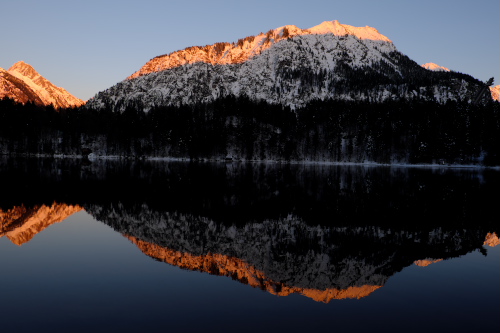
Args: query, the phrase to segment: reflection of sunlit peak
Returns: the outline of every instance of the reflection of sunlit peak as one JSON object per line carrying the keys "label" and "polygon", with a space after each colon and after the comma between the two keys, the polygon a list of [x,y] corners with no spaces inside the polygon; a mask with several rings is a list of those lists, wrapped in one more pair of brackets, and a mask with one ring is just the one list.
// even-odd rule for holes
{"label": "reflection of sunlit peak", "polygon": [[414,264],[421,267],[425,267],[438,262],[442,261],[444,259],[422,259],[424,260],[420,260],[414,261]]}
{"label": "reflection of sunlit peak", "polygon": [[84,209],[77,205],[70,205],[53,203],[52,206],[43,205],[32,208],[27,208],[23,206],[15,207],[7,211],[0,210],[0,237],[6,235],[15,245],[21,245],[28,242],[37,234],[52,224],[62,222],[71,215]]}
{"label": "reflection of sunlit peak", "polygon": [[328,303],[335,299],[360,299],[368,296],[376,290],[383,286],[377,286],[365,285],[359,287],[353,286],[343,290],[331,288],[326,290],[306,289],[302,289],[301,294],[314,300],[318,302]]}
{"label": "reflection of sunlit peak", "polygon": [[214,275],[233,277],[232,278],[255,288],[259,288],[277,296],[287,296],[293,294],[300,294],[319,302],[327,303],[335,299],[359,299],[367,296],[381,287],[373,285],[353,286],[346,289],[328,288],[324,290],[289,286],[282,282],[272,280],[266,277],[265,273],[241,259],[220,254],[214,254],[210,253],[199,256],[177,251],[144,241],[132,236],[124,235],[130,240],[145,254],[151,257],[175,266],[185,269],[194,270],[208,273]]}
{"label": "reflection of sunlit peak", "polygon": [[487,245],[491,247],[496,247],[494,246],[500,245],[500,240],[498,236],[495,232],[491,233],[488,233],[486,236],[484,243],[484,245]]}

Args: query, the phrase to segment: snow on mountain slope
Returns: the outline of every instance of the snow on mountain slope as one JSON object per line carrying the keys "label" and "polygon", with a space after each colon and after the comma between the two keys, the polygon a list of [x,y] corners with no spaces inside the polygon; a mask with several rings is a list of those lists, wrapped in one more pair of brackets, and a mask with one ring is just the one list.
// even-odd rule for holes
{"label": "snow on mountain slope", "polygon": [[341,24],[336,21],[326,21],[319,25],[308,29],[301,29],[293,25],[288,25],[254,36],[247,37],[239,40],[235,43],[217,43],[212,45],[188,47],[188,48],[165,55],[159,56],[152,59],[141,68],[141,69],[127,78],[130,79],[151,73],[173,68],[187,64],[192,64],[198,62],[205,62],[213,65],[220,64],[235,64],[244,62],[260,54],[275,44],[285,39],[297,36],[333,34],[335,36],[342,36],[349,35],[354,36],[362,40],[369,40],[391,42],[387,37],[382,35],[375,29],[371,27],[355,27],[348,25]]}
{"label": "snow on mountain slope", "polygon": [[423,68],[434,71],[441,71],[450,72],[450,69],[446,68],[447,67],[440,66],[434,63],[427,63],[422,65]]}
{"label": "snow on mountain slope", "polygon": [[[452,71],[448,68],[438,65],[434,63],[427,63],[422,65],[423,68],[433,71],[442,72],[449,72]],[[500,101],[500,85],[497,85],[497,86],[489,88],[491,93],[492,98],[493,100]]]}
{"label": "snow on mountain slope", "polygon": [[0,99],[5,98],[11,98],[20,103],[26,103],[29,101],[36,103],[34,104],[42,105],[44,104],[38,95],[31,89],[26,84],[22,79],[19,79],[11,74],[6,70],[0,67]]}
{"label": "snow on mountain slope", "polygon": [[192,47],[153,59],[127,79],[100,93],[88,101],[87,106],[93,109],[109,109],[122,112],[128,107],[146,111],[159,106],[173,105],[177,106],[211,102],[219,98],[229,96],[245,96],[253,100],[288,106],[294,109],[307,105],[310,101],[330,99],[368,101],[382,101],[390,99],[419,99],[436,101],[443,103],[448,100],[471,100],[481,83],[471,77],[451,72],[446,78],[423,68],[398,51],[392,42],[372,27],[356,28],[333,21],[324,23],[310,29],[303,30],[293,26],[280,27],[267,33],[241,39],[235,43],[219,43],[203,47]]}
{"label": "snow on mountain slope", "polygon": [[52,105],[56,108],[79,106],[86,103],[72,95],[63,88],[54,85],[42,76],[31,66],[22,61],[15,63],[8,71],[0,68],[0,98],[6,97],[11,98],[20,103],[33,102],[39,105]]}

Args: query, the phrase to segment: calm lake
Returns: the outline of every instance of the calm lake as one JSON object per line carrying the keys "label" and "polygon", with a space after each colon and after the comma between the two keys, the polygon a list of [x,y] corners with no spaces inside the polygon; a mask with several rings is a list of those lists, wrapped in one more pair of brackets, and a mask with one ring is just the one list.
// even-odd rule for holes
{"label": "calm lake", "polygon": [[37,159],[0,159],[0,267],[2,332],[301,332],[324,331],[347,332],[497,332],[500,325],[500,226],[498,217],[500,172],[496,170],[472,169],[280,164],[202,163],[152,161]]}

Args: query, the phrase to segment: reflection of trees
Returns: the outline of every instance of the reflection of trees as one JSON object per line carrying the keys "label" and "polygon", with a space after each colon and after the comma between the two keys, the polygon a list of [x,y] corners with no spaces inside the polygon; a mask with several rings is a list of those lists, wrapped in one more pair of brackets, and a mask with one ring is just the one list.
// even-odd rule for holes
{"label": "reflection of trees", "polygon": [[145,203],[153,211],[167,211],[206,217],[217,222],[235,224],[282,218],[292,214],[313,225],[370,224],[375,217],[383,225],[405,224],[408,229],[414,226],[469,225],[480,221],[484,225],[496,225],[494,208],[500,197],[495,190],[499,175],[494,171],[453,170],[449,169],[420,169],[377,167],[317,166],[264,164],[232,164],[141,162],[119,161],[95,161],[90,165],[85,165],[79,161],[43,159],[30,161],[0,160],[0,177],[10,192],[0,193],[0,205],[6,209],[19,204],[31,205],[44,203],[50,205],[55,201],[71,204],[124,205],[129,212],[140,211]]}

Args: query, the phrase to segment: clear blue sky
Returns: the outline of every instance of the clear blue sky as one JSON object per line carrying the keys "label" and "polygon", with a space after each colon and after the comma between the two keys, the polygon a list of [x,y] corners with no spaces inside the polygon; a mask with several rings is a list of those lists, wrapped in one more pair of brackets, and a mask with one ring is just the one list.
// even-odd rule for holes
{"label": "clear blue sky", "polygon": [[399,0],[265,0],[242,1],[202,0],[181,1],[131,0],[0,0],[0,67],[7,69],[20,59],[30,64],[46,78],[84,100],[126,78],[153,57],[195,45],[205,45],[217,42],[229,42],[288,24],[292,24],[304,29],[317,25],[324,21],[337,20],[341,23],[356,26],[372,26],[391,39],[399,50],[420,64],[433,62],[459,72],[466,73],[484,81],[493,76],[497,85],[500,81],[500,0],[425,0],[421,1]]}

